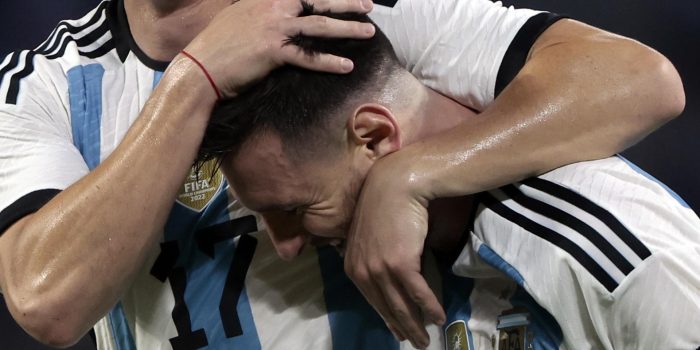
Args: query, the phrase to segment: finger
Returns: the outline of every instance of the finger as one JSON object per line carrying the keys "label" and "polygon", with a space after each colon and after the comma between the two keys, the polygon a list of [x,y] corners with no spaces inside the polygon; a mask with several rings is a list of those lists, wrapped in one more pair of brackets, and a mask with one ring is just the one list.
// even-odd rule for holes
{"label": "finger", "polygon": [[386,323],[387,328],[393,333],[396,339],[400,342],[406,340],[406,337],[396,328],[390,324],[388,323]]}
{"label": "finger", "polygon": [[354,21],[349,21],[331,18],[326,16],[322,16],[312,15],[313,16],[300,17],[288,19],[285,24],[286,28],[284,30],[287,35],[292,36],[299,34],[314,37],[337,38],[360,39],[364,39],[372,37],[375,33],[376,29],[374,24]]}
{"label": "finger", "polygon": [[305,1],[313,5],[316,12],[330,11],[335,13],[350,12],[367,13],[373,8],[373,4],[372,0],[307,0]]}
{"label": "finger", "polygon": [[399,323],[393,325],[403,333],[410,342],[417,348],[424,348],[428,346],[429,342],[429,336],[424,326],[423,320],[417,307],[412,302],[410,298],[402,290],[401,286],[392,278],[387,273],[379,277],[377,281],[381,286],[385,301],[388,306],[393,318]]}
{"label": "finger", "polygon": [[311,55],[305,53],[297,47],[291,46],[285,46],[281,52],[281,60],[285,63],[295,65],[306,69],[331,73],[349,73],[354,67],[353,62],[349,59],[329,54],[322,54],[322,53]]}
{"label": "finger", "polygon": [[420,273],[414,272],[408,272],[410,273],[399,274],[395,276],[399,281],[408,296],[419,308],[425,320],[440,326],[444,324],[446,317],[444,310],[434,293],[427,283],[425,279]]}
{"label": "finger", "polygon": [[359,269],[348,266],[348,259],[346,256],[346,272],[353,281],[363,296],[383,319],[389,328],[397,337],[397,338],[405,340],[406,338],[405,334],[394,326],[398,324],[398,320],[394,319],[389,307],[385,302],[385,298],[381,292],[380,288],[374,283],[366,269]]}

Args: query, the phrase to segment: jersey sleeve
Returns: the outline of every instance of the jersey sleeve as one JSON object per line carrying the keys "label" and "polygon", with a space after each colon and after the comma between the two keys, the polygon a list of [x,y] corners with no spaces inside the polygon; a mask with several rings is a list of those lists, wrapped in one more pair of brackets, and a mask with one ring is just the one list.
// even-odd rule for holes
{"label": "jersey sleeve", "polygon": [[530,49],[539,35],[561,17],[550,13],[505,7],[499,2],[484,0],[378,0],[370,16],[390,40],[401,63],[425,84],[465,105],[480,111],[493,101],[495,97],[512,79],[523,66]]}
{"label": "jersey sleeve", "polygon": [[68,91],[66,79],[60,66],[30,51],[10,53],[0,64],[0,234],[20,218],[39,209],[54,196],[87,173],[88,169],[80,153],[73,144],[68,105]]}

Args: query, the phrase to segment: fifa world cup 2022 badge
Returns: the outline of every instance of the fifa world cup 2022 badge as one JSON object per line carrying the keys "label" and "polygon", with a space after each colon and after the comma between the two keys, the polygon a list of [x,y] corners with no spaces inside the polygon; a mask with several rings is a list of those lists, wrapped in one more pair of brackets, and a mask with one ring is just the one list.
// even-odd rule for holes
{"label": "fifa world cup 2022 badge", "polygon": [[467,327],[465,322],[461,320],[457,320],[449,324],[445,329],[445,350],[471,350],[469,346],[468,337]]}
{"label": "fifa world cup 2022 badge", "polygon": [[186,207],[198,212],[205,208],[214,197],[223,183],[223,175],[216,165],[216,160],[210,160],[199,167],[193,166],[180,189],[175,201]]}

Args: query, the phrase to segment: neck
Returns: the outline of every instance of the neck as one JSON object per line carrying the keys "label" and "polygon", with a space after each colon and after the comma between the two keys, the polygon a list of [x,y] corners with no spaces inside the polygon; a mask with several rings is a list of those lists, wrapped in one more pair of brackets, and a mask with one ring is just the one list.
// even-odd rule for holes
{"label": "neck", "polygon": [[[409,88],[407,96],[411,96],[413,103],[404,103],[406,107],[396,114],[402,134],[403,146],[422,140],[455,127],[476,118],[477,113],[453,100],[442,95],[426,87],[410,77],[404,86]],[[471,219],[473,198],[468,196],[448,198],[438,198],[429,203],[429,233],[426,244],[449,262],[455,260],[462,248],[463,237]]]}
{"label": "neck", "polygon": [[407,108],[402,109],[397,115],[398,120],[402,134],[403,146],[419,141],[453,128],[458,125],[478,117],[475,112],[451,99],[440,94],[416,81],[416,85],[410,95],[414,102]]}
{"label": "neck", "polygon": [[124,0],[124,5],[132,35],[139,48],[151,59],[159,61],[170,61],[199,33],[204,29],[217,12],[232,2],[231,0]]}

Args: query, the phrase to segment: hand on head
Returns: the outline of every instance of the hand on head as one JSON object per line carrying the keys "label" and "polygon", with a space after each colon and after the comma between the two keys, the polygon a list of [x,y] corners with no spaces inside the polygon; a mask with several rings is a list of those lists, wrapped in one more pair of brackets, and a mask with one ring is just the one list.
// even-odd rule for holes
{"label": "hand on head", "polygon": [[[311,36],[338,38],[370,38],[376,30],[372,24],[338,20],[316,15],[299,17],[303,9],[301,0],[240,0],[221,11],[211,22],[184,50],[202,64],[214,81],[224,98],[235,96],[252,83],[262,78],[275,68],[285,64],[297,65],[309,69],[337,73],[346,73],[352,70],[353,64],[349,59],[327,54],[308,55],[293,45],[285,45],[289,38],[300,33]],[[372,2],[364,0],[309,0],[315,11],[348,12],[366,13],[371,10]],[[175,59],[189,59],[182,55]]]}

